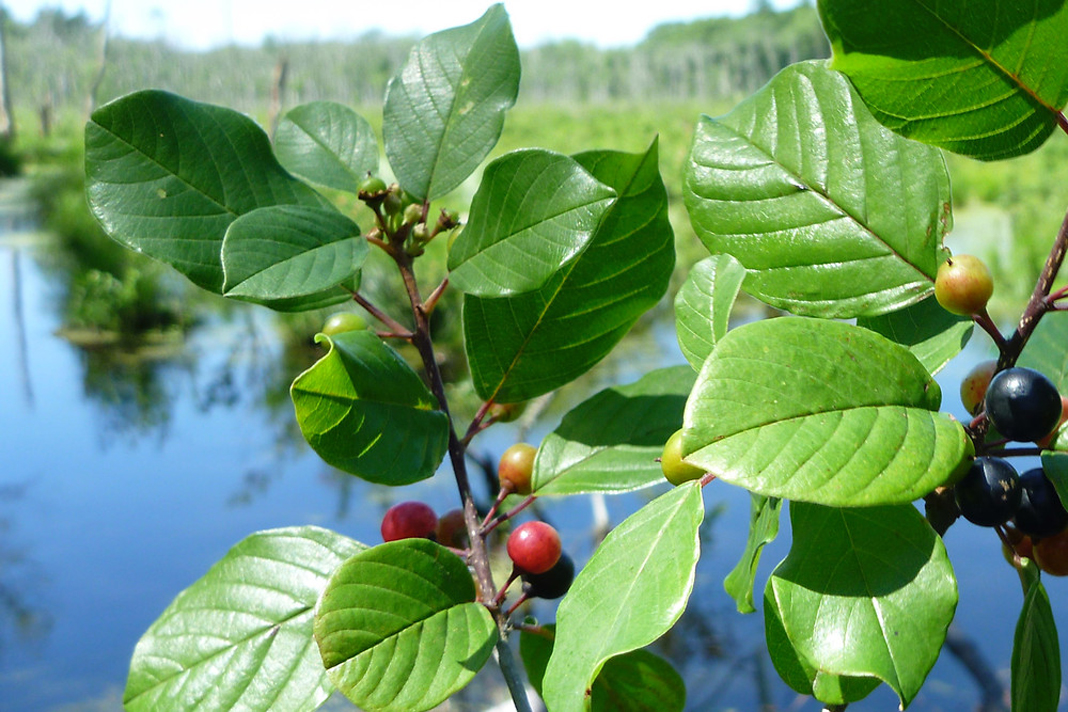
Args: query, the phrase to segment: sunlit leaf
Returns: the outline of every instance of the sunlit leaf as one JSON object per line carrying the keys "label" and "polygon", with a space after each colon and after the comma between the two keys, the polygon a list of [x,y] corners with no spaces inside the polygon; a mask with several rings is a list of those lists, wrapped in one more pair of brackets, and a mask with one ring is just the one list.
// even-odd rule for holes
{"label": "sunlit leaf", "polygon": [[706,469],[726,481],[766,496],[841,506],[867,506],[911,502],[948,481],[974,452],[961,423],[937,411],[942,397],[938,385],[911,352],[873,332],[841,322],[804,318],[781,318],[756,322],[733,329],[718,343],[703,368],[688,403],[684,419],[683,449],[687,461]]}
{"label": "sunlit leaf", "polygon": [[539,448],[533,475],[533,489],[539,496],[599,492],[623,492],[665,482],[658,459],[667,439],[682,426],[682,416],[686,400],[696,378],[691,368],[682,366],[655,370],[632,384],[605,389],[570,411],[555,430],[544,438]]}
{"label": "sunlit leaf", "polygon": [[261,531],[238,543],[200,579],[180,594],[137,642],[122,703],[127,711],[159,712],[198,709],[291,710],[295,712],[315,710],[326,700],[332,689],[312,638],[314,606],[330,575],[346,559],[360,551],[364,546],[333,532],[311,526]]}
{"label": "sunlit leaf", "polygon": [[421,379],[400,356],[369,331],[349,331],[330,337],[320,334],[315,338],[328,346],[328,353],[293,382],[291,393],[301,431],[311,446],[328,464],[372,482],[391,485],[409,484],[432,476],[441,462],[448,446],[448,420]]}
{"label": "sunlit leaf", "polygon": [[487,608],[476,600],[474,581],[463,560],[440,545],[425,539],[405,539],[375,546],[351,557],[336,570],[323,594],[316,612],[314,630],[324,666],[332,681],[354,703],[367,712],[421,712],[435,707],[467,684],[489,658],[497,638],[497,627]]}
{"label": "sunlit leaf", "polygon": [[506,154],[488,165],[472,203],[468,223],[449,250],[450,282],[466,294],[487,297],[498,297],[524,293],[540,288],[562,267],[575,259],[589,243],[616,196],[615,191],[599,181],[573,158],[542,149],[523,149]]}
{"label": "sunlit leaf", "polygon": [[452,190],[473,172],[497,142],[503,126],[504,112],[514,104],[518,91],[520,72],[519,52],[503,5],[495,4],[478,20],[471,24],[428,35],[413,48],[403,69],[388,85],[383,112],[383,131],[386,157],[402,188],[419,199],[434,200]]}
{"label": "sunlit leaf", "polygon": [[724,589],[733,598],[740,613],[751,613],[756,611],[753,602],[753,589],[761,553],[764,546],[774,541],[778,533],[780,521],[781,500],[751,493],[751,507],[750,524],[745,549],[738,563],[724,580]]}
{"label": "sunlit leaf", "polygon": [[1065,345],[1068,341],[1068,315],[1060,312],[1052,312],[1044,315],[1025,347],[1016,365],[1036,369],[1050,378],[1062,394],[1068,394],[1068,361],[1065,357]]}
{"label": "sunlit leaf", "polygon": [[336,189],[355,192],[357,184],[370,172],[377,173],[379,162],[379,152],[377,140],[369,123],[347,106],[333,102],[317,101],[298,106],[287,112],[280,121],[274,138],[275,152],[281,164],[292,173],[314,183]]}
{"label": "sunlit leaf", "polygon": [[[942,541],[913,505],[843,509],[793,502],[790,507],[793,542],[789,556],[774,570],[767,587],[766,604],[775,606],[775,613],[800,662],[820,672],[847,677],[875,677],[889,684],[906,707],[918,692],[940,652],[957,603],[957,585]],[[843,687],[836,683],[832,692],[839,694]]]}
{"label": "sunlit leaf", "polygon": [[258,208],[276,205],[300,205],[330,208],[322,197],[283,170],[275,158],[266,134],[249,118],[233,110],[196,102],[162,91],[150,90],[127,95],[98,109],[86,126],[86,193],[91,210],[108,234],[126,246],[169,264],[202,288],[218,293],[223,287],[223,274],[220,253],[226,228],[238,217]]}
{"label": "sunlit leaf", "polygon": [[627,518],[607,536],[577,577],[558,608],[555,647],[546,670],[543,689],[546,706],[555,712],[583,712],[586,708],[586,692],[609,658],[644,647],[665,633],[681,616],[693,587],[695,567],[700,554],[698,531],[703,515],[701,491],[697,483],[688,483],[669,491]]}
{"label": "sunlit leaf", "polygon": [[684,196],[694,230],[711,252],[732,254],[746,268],[745,291],[773,306],[804,315],[844,318],[882,314],[912,304],[932,293],[943,237],[949,226],[950,185],[943,158],[936,149],[906,140],[883,127],[869,114],[844,76],[828,69],[823,61],[792,64],[724,117],[700,119],[686,170]]}
{"label": "sunlit leaf", "polygon": [[1056,127],[1068,97],[1068,52],[1063,41],[1068,34],[1068,7],[1060,0],[937,2],[933,0],[877,0],[861,3],[844,0],[819,0],[819,11],[833,50],[832,66],[848,75],[875,116],[887,126],[908,137],[980,159],[993,160],[1024,154],[1038,147]]}
{"label": "sunlit leaf", "polygon": [[717,341],[725,335],[728,329],[731,311],[745,277],[745,270],[739,262],[729,255],[715,255],[698,262],[693,268],[674,299],[677,338],[683,354],[694,369],[698,371]]}
{"label": "sunlit leaf", "polygon": [[1033,712],[1056,712],[1059,705],[1062,675],[1057,627],[1047,592],[1040,581],[1035,581],[1028,588],[1015,631],[1011,665],[1011,689],[1012,709]]}
{"label": "sunlit leaf", "polygon": [[891,340],[909,348],[930,374],[935,374],[963,349],[972,335],[974,324],[972,319],[951,314],[939,305],[936,300],[929,298],[921,302],[892,313],[876,317],[862,317],[857,319],[857,325],[879,333]]}

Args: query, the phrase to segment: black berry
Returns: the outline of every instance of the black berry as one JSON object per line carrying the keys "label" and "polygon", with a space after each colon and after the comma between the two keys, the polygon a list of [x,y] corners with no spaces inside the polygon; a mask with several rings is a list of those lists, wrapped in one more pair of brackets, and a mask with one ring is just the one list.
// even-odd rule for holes
{"label": "black berry", "polygon": [[1048,537],[1058,533],[1068,527],[1068,515],[1052,483],[1041,468],[1035,468],[1020,475],[1021,500],[1015,516],[1014,522],[1018,530],[1034,538]]}
{"label": "black berry", "polygon": [[974,524],[985,526],[996,526],[1004,523],[1014,516],[1020,502],[1021,492],[1018,473],[1006,460],[990,457],[978,457],[960,481],[954,487],[955,499],[962,516]]}
{"label": "black berry", "polygon": [[1007,438],[1017,441],[1035,441],[1050,433],[1059,423],[1062,410],[1061,399],[1056,387],[1047,377],[1034,369],[1015,367],[997,373],[990,382],[985,398],[986,414],[996,429]]}
{"label": "black berry", "polygon": [[526,591],[528,596],[546,599],[556,599],[562,597],[569,590],[575,574],[575,567],[572,559],[565,553],[561,553],[560,558],[554,566],[542,574],[523,574],[522,579],[527,585]]}

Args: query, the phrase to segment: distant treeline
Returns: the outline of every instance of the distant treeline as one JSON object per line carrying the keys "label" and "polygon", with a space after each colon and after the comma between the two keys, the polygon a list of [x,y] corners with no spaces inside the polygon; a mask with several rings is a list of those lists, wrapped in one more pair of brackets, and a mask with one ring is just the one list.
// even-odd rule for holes
{"label": "distant treeline", "polygon": [[[253,113],[267,109],[283,75],[284,105],[327,99],[358,106],[379,104],[388,80],[402,63],[416,38],[400,38],[371,33],[348,42],[266,42],[258,48],[231,47],[205,52],[181,51],[164,42],[106,38],[102,28],[80,15],[68,15],[59,10],[44,10],[28,25],[5,19],[4,33],[11,100],[17,116],[35,113],[44,126],[54,116],[87,111],[92,106],[137,89],[156,87]],[[522,98],[524,102],[623,102],[692,99],[719,99],[751,93],[787,64],[803,59],[828,56],[829,49],[810,2],[788,11],[775,12],[764,3],[758,11],[741,18],[718,18],[658,26],[637,46],[607,50],[574,41],[547,44],[523,52]]]}

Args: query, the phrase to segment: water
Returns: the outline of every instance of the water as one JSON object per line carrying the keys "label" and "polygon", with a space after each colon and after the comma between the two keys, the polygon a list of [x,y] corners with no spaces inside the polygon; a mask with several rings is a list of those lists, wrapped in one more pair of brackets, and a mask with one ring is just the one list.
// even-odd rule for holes
{"label": "water", "polygon": [[[394,496],[453,502],[454,486],[447,476],[399,491],[385,491],[330,471],[294,437],[292,411],[283,390],[296,372],[286,365],[272,318],[265,310],[238,310],[198,328],[181,348],[156,360],[115,360],[75,347],[58,336],[57,291],[37,264],[49,243],[25,231],[25,223],[10,223],[0,242],[0,584],[0,706],[3,710],[63,712],[119,709],[129,656],[140,635],[180,590],[200,576],[237,541],[258,529],[317,523],[369,543],[378,542],[377,521]],[[748,496],[737,488],[716,482],[704,490],[709,524],[695,592],[684,620],[664,644],[687,679],[692,710],[755,710],[762,694],[780,710],[819,710],[781,684],[763,652],[761,615],[739,616],[720,583],[741,552],[748,523]],[[962,590],[955,626],[972,642],[1007,688],[1013,632],[1022,595],[1016,575],[1003,561],[993,532],[958,523],[945,538]],[[944,651],[912,711],[973,710],[980,699],[976,685],[952,655]],[[634,356],[604,365],[594,373],[605,380],[632,380],[653,365],[681,361],[668,328],[652,330]],[[575,498],[545,505],[546,514],[562,526],[566,547],[582,562],[591,548],[591,500]],[[940,375],[948,410],[963,418],[955,387],[972,362],[987,355],[978,336],[971,347]],[[490,666],[468,695],[470,710],[501,698],[499,674]],[[783,535],[765,551],[757,589],[790,546],[785,517]],[[849,710],[879,712],[898,708],[896,697],[885,687]],[[495,428],[480,437],[479,447],[497,454],[518,436],[515,430]],[[607,499],[609,521],[617,524],[649,494]],[[1059,620],[1068,621],[1065,581],[1046,578]],[[534,443],[555,425],[558,416],[550,415],[526,436]],[[544,619],[552,619],[551,606],[535,610]]]}

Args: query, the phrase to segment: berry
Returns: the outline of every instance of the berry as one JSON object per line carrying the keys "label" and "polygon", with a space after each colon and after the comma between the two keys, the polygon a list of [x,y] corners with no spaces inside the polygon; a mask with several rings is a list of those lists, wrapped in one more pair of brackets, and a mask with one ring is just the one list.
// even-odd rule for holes
{"label": "berry", "polygon": [[1068,527],[1068,515],[1053,484],[1041,468],[1034,468],[1020,475],[1021,500],[1014,519],[1015,527],[1022,533],[1035,538],[1041,538],[1053,535]]}
{"label": "berry", "polygon": [[494,402],[488,409],[488,414],[496,422],[502,422],[506,423],[516,421],[526,408],[526,402],[512,403],[498,403]]}
{"label": "berry", "polygon": [[1035,543],[1033,550],[1035,560],[1041,570],[1055,576],[1068,576],[1068,530],[1064,530],[1054,535],[1046,538]]}
{"label": "berry", "polygon": [[997,373],[990,382],[985,399],[986,414],[995,428],[1007,438],[1017,441],[1035,441],[1049,434],[1058,425],[1062,412],[1061,397],[1053,383],[1041,373],[1033,369],[1014,367]]}
{"label": "berry", "polygon": [[991,457],[980,457],[975,459],[968,471],[954,487],[955,500],[962,515],[972,523],[982,526],[996,526],[1004,523],[1014,516],[1020,501],[1021,493],[1018,474],[1011,464],[1003,459]]}
{"label": "berry", "polygon": [[554,566],[542,574],[523,574],[522,579],[527,585],[526,592],[529,597],[548,599],[556,599],[562,597],[569,590],[575,574],[575,568],[573,560],[565,553],[561,553],[560,558]]}
{"label": "berry", "polygon": [[522,574],[541,574],[550,570],[560,559],[562,552],[562,544],[558,533],[552,526],[540,521],[533,521],[522,524],[511,533],[507,542],[507,551],[517,570]]}
{"label": "berry", "polygon": [[369,174],[369,175],[360,181],[357,186],[357,192],[360,198],[365,198],[379,196],[387,191],[387,184],[380,178]]}
{"label": "berry", "polygon": [[529,495],[532,490],[531,480],[537,448],[527,443],[516,443],[508,448],[500,459],[498,467],[498,475],[501,489],[523,495]]}
{"label": "berry", "polygon": [[968,316],[980,313],[984,310],[993,290],[993,282],[989,270],[979,258],[971,255],[959,255],[950,258],[940,265],[937,271],[934,288],[936,300],[946,310],[957,315]]}
{"label": "berry", "polygon": [[332,336],[345,332],[357,330],[362,330],[367,328],[367,323],[360,315],[352,312],[339,312],[332,315],[327,319],[322,328],[322,333]]}
{"label": "berry", "polygon": [[444,546],[459,549],[466,548],[468,539],[463,509],[453,509],[442,515],[439,519],[436,531],[436,540]]}
{"label": "berry", "polygon": [[1033,541],[1030,536],[1024,534],[1012,527],[1005,527],[1005,533],[1011,547],[1003,542],[1002,545],[1002,552],[1005,559],[1009,564],[1014,564],[1014,556],[1025,558],[1033,559]]}
{"label": "berry", "polygon": [[682,458],[682,430],[678,430],[670,436],[664,447],[660,460],[661,469],[666,479],[673,485],[678,485],[688,481],[696,480],[706,474],[704,469],[685,462]]}
{"label": "berry", "polygon": [[1061,395],[1062,407],[1062,413],[1058,424],[1053,431],[1036,441],[1036,444],[1043,448],[1050,448],[1056,440],[1061,428],[1068,420],[1068,397]]}
{"label": "berry", "polygon": [[982,404],[990,382],[996,371],[997,365],[997,360],[986,360],[973,367],[963,379],[960,386],[960,399],[967,412],[974,416],[982,409]]}
{"label": "berry", "polygon": [[426,504],[416,501],[405,501],[397,504],[389,508],[383,518],[381,525],[381,532],[383,541],[388,542],[408,538],[433,538],[437,532],[438,519],[433,510]]}

